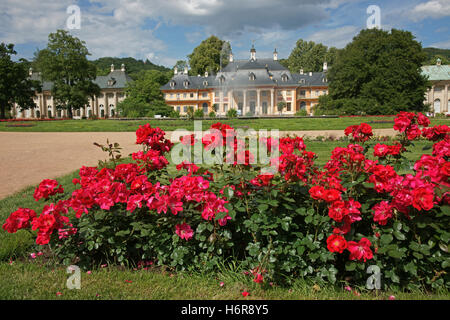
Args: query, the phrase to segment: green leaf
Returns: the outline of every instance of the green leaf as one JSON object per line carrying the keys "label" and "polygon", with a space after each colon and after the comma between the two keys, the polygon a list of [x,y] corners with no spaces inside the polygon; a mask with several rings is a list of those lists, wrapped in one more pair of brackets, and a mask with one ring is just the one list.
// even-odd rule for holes
{"label": "green leaf", "polygon": [[393,241],[393,236],[389,234],[383,234],[380,238],[381,243],[384,245],[386,245]]}
{"label": "green leaf", "polygon": [[394,258],[400,259],[401,258],[404,256],[403,252],[402,252],[398,250],[389,250],[388,253],[388,255]]}
{"label": "green leaf", "polygon": [[396,238],[401,241],[405,240],[406,238],[404,234],[398,231],[394,231],[393,233]]}
{"label": "green leaf", "polygon": [[267,211],[268,207],[268,205],[266,204],[261,204],[258,206],[258,210],[262,213],[265,213]]}
{"label": "green leaf", "polygon": [[353,271],[355,270],[357,265],[356,264],[355,262],[347,262],[345,265],[346,272],[347,271]]}

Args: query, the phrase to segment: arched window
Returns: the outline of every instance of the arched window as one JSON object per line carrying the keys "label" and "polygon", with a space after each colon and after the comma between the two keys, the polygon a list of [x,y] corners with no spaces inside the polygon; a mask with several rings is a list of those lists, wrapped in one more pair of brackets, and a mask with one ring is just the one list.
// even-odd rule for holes
{"label": "arched window", "polygon": [[281,77],[281,78],[283,82],[287,82],[288,78],[289,77],[285,74],[284,73]]}
{"label": "arched window", "polygon": [[249,76],[249,80],[254,81],[256,80],[256,77],[254,73],[250,73]]}
{"label": "arched window", "polygon": [[226,80],[224,76],[222,75],[219,79],[220,84],[223,84],[225,81]]}
{"label": "arched window", "polygon": [[441,113],[441,110],[440,99],[436,99],[434,102],[434,113]]}
{"label": "arched window", "polygon": [[50,110],[48,110],[48,118],[52,118],[52,111]]}
{"label": "arched window", "polygon": [[300,79],[299,83],[303,83],[304,84],[305,83],[305,79]]}
{"label": "arched window", "polygon": [[300,104],[300,110],[306,110],[306,102],[302,101]]}
{"label": "arched window", "polygon": [[115,112],[114,109],[111,109],[110,112],[111,117],[114,117],[115,116]]}
{"label": "arched window", "polygon": [[188,87],[189,85],[189,81],[185,80],[183,83],[184,87]]}
{"label": "arched window", "polygon": [[105,116],[105,112],[102,108],[101,113],[101,117],[104,118]]}
{"label": "arched window", "polygon": [[40,111],[38,111],[40,110],[36,111],[36,118],[40,118]]}
{"label": "arched window", "polygon": [[206,86],[208,86],[208,81],[204,80],[206,81],[203,81],[203,85]]}
{"label": "arched window", "polygon": [[170,87],[173,88],[175,87],[176,83],[175,81],[171,81],[170,83]]}

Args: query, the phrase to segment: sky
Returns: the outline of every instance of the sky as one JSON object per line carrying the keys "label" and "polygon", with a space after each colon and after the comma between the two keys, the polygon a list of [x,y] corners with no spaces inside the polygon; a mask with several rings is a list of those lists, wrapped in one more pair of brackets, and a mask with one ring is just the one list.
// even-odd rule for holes
{"label": "sky", "polygon": [[273,49],[277,49],[279,58],[287,58],[299,38],[339,48],[343,47],[373,20],[374,11],[367,12],[370,5],[379,7],[380,27],[387,30],[394,28],[411,31],[422,46],[450,49],[450,0],[377,0],[367,1],[345,0],[70,0],[0,0],[0,42],[13,43],[18,54],[16,58],[32,59],[35,51],[46,47],[49,33],[64,29],[85,42],[91,54],[90,60],[102,57],[133,57],[137,59],[147,59],[156,64],[172,67],[177,60],[185,60],[195,47],[212,34],[230,42],[236,60],[250,57],[249,50],[254,43],[257,57],[266,58],[272,57]]}

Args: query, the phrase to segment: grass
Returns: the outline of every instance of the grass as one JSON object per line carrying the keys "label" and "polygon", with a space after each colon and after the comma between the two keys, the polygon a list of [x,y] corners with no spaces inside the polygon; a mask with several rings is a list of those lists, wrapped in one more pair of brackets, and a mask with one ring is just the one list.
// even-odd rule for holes
{"label": "grass", "polygon": [[[420,300],[429,299],[449,299],[449,292],[440,292],[428,293],[419,291],[406,293],[400,292],[380,292],[376,294],[360,289],[360,296],[344,290],[342,283],[336,287],[321,287],[307,283],[301,279],[296,279],[289,288],[276,286],[263,288],[253,283],[249,277],[244,276],[239,267],[231,265],[221,268],[221,272],[215,273],[183,272],[175,274],[156,268],[148,271],[109,267],[93,269],[91,274],[82,273],[81,290],[68,290],[65,285],[68,275],[64,267],[44,263],[39,256],[36,260],[31,260],[28,256],[32,249],[35,237],[30,232],[21,230],[14,234],[9,234],[0,228],[0,299],[87,299],[91,300],[116,299],[243,299],[241,292],[245,290],[250,292],[250,297],[245,299],[279,299],[283,300],[314,299],[324,300],[329,299],[337,300],[360,299],[387,299],[392,294],[398,299]],[[39,213],[44,205],[43,201],[35,202],[32,196],[35,186],[31,186],[7,198],[0,200],[0,222],[3,223],[10,213],[20,207],[32,208]],[[318,157],[317,164],[323,165],[328,159],[333,148],[346,146],[348,142],[338,141],[306,141],[307,150],[317,153]],[[56,179],[63,185],[67,197],[75,188],[71,181],[78,176],[78,171]],[[423,152],[422,148],[432,143],[419,140],[407,155],[412,160],[417,160]],[[221,281],[225,283],[224,287],[218,286]],[[60,297],[55,294],[61,292]],[[7,261],[14,260],[11,264]]]}
{"label": "grass", "polygon": [[[263,287],[252,282],[251,277],[245,276],[241,270],[234,268],[224,268],[216,273],[182,272],[174,274],[160,269],[141,270],[135,271],[128,269],[109,267],[92,270],[90,275],[86,272],[81,272],[81,288],[71,290],[66,288],[66,282],[69,276],[64,267],[49,267],[41,263],[38,258],[34,261],[15,261],[11,264],[7,263],[0,263],[0,300],[13,299],[46,299],[64,300],[68,299],[101,300],[117,299],[124,300],[129,299],[138,300],[142,299],[175,300],[298,300],[313,300],[386,300],[393,294],[397,300],[449,299],[448,292],[440,292],[430,293],[418,291],[409,293],[384,291],[376,294],[362,289],[355,289],[360,295],[344,290],[344,285],[333,287],[329,286],[323,287],[307,283],[301,279],[296,279],[290,287],[280,287],[276,285]],[[241,293],[245,290],[251,294],[248,298],[244,298]],[[220,287],[220,282],[224,282],[224,286]]]}
{"label": "grass", "polygon": [[[43,121],[5,122],[0,122],[0,131],[19,132],[133,132],[141,125],[148,123],[154,127],[159,127],[166,131],[172,131],[178,129],[194,130],[194,122],[187,120],[163,120],[154,119],[150,120],[125,120],[121,121],[115,120],[77,120]],[[285,131],[316,130],[342,130],[351,125],[359,124],[365,122],[371,125],[374,129],[385,128],[392,128],[394,117],[348,117],[344,118],[302,118],[294,119],[290,118],[286,119],[235,119],[225,120],[218,118],[215,120],[202,120],[203,130],[207,130],[213,123],[220,122],[231,125],[237,129],[240,128],[244,129],[251,128],[256,130],[263,129],[277,129]],[[450,124],[450,119],[431,119],[431,125]],[[14,126],[20,124],[28,125],[26,127]]]}

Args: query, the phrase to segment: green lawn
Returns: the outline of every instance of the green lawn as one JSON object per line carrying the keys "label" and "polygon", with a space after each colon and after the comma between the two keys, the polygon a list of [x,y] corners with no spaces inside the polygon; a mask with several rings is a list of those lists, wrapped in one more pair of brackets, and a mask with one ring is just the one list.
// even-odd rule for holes
{"label": "green lawn", "polygon": [[[284,300],[324,300],[328,299],[339,300],[350,299],[354,300],[367,299],[387,300],[393,294],[396,300],[402,300],[449,299],[448,292],[437,292],[433,293],[419,292],[406,293],[400,292],[369,292],[362,288],[353,288],[357,293],[344,290],[344,283],[333,287],[323,287],[306,283],[298,278],[289,288],[275,285],[263,287],[252,282],[251,277],[245,276],[240,268],[226,267],[216,273],[181,272],[176,274],[158,269],[142,270],[136,271],[109,267],[93,270],[90,275],[86,272],[81,272],[81,288],[71,290],[66,288],[66,282],[69,276],[64,267],[51,267],[44,265],[39,257],[34,261],[14,261],[11,265],[4,262],[0,264],[0,300],[11,299],[53,299],[57,300],[76,299],[90,300],[125,299],[156,299],[165,300],[169,299],[184,300],[247,300],[251,299]],[[244,290],[250,293],[249,297],[245,298],[241,294]],[[224,282],[223,288],[219,285]]]}
{"label": "green lawn", "polygon": [[[234,299],[243,299],[241,293],[244,289],[250,293],[250,299],[387,299],[392,294],[398,299],[449,299],[449,292],[435,292],[431,294],[422,292],[405,293],[399,292],[382,292],[377,295],[360,289],[361,297],[343,289],[344,284],[339,284],[335,287],[321,288],[297,279],[290,288],[275,286],[262,288],[251,281],[251,278],[245,276],[239,268],[231,265],[222,268],[222,272],[205,274],[184,272],[172,275],[159,269],[134,271],[130,269],[106,268],[98,268],[92,271],[92,274],[82,273],[82,290],[68,290],[64,284],[68,277],[64,267],[49,264],[45,265],[39,256],[36,260],[29,259],[29,253],[33,251],[35,237],[27,231],[21,230],[15,234],[9,234],[0,228],[0,299]],[[9,214],[20,206],[33,209],[39,213],[43,206],[43,202],[35,202],[32,197],[35,186],[31,186],[12,196],[0,200],[0,224],[4,223]],[[318,156],[317,164],[325,164],[333,148],[346,146],[348,142],[336,141],[330,142],[306,141],[307,150],[316,152]],[[63,185],[67,197],[75,188],[71,181],[77,175],[77,171],[57,179]],[[408,155],[409,159],[418,159],[423,152],[422,148],[431,142],[419,141]],[[225,283],[224,287],[218,286],[221,281]],[[61,292],[62,296],[57,296],[56,292]],[[7,261],[14,259],[12,265]]]}
{"label": "green lawn", "polygon": [[[186,120],[163,120],[153,119],[151,120],[139,120],[133,121],[125,120],[121,121],[117,120],[77,120],[43,121],[5,122],[0,122],[0,131],[23,132],[126,132],[134,131],[141,125],[148,123],[154,127],[159,127],[166,131],[172,131],[178,129],[194,130],[194,122]],[[374,128],[393,128],[393,117],[347,117],[345,118],[330,118],[266,119],[241,119],[223,120],[219,118],[215,120],[206,120],[202,121],[203,130],[208,129],[213,123],[220,122],[228,124],[236,128],[241,128],[245,129],[250,128],[257,130],[262,129],[278,129],[284,131],[307,130],[342,130],[351,125],[359,124],[365,122],[369,124]],[[450,119],[431,119],[431,125],[445,124],[450,125]]]}

